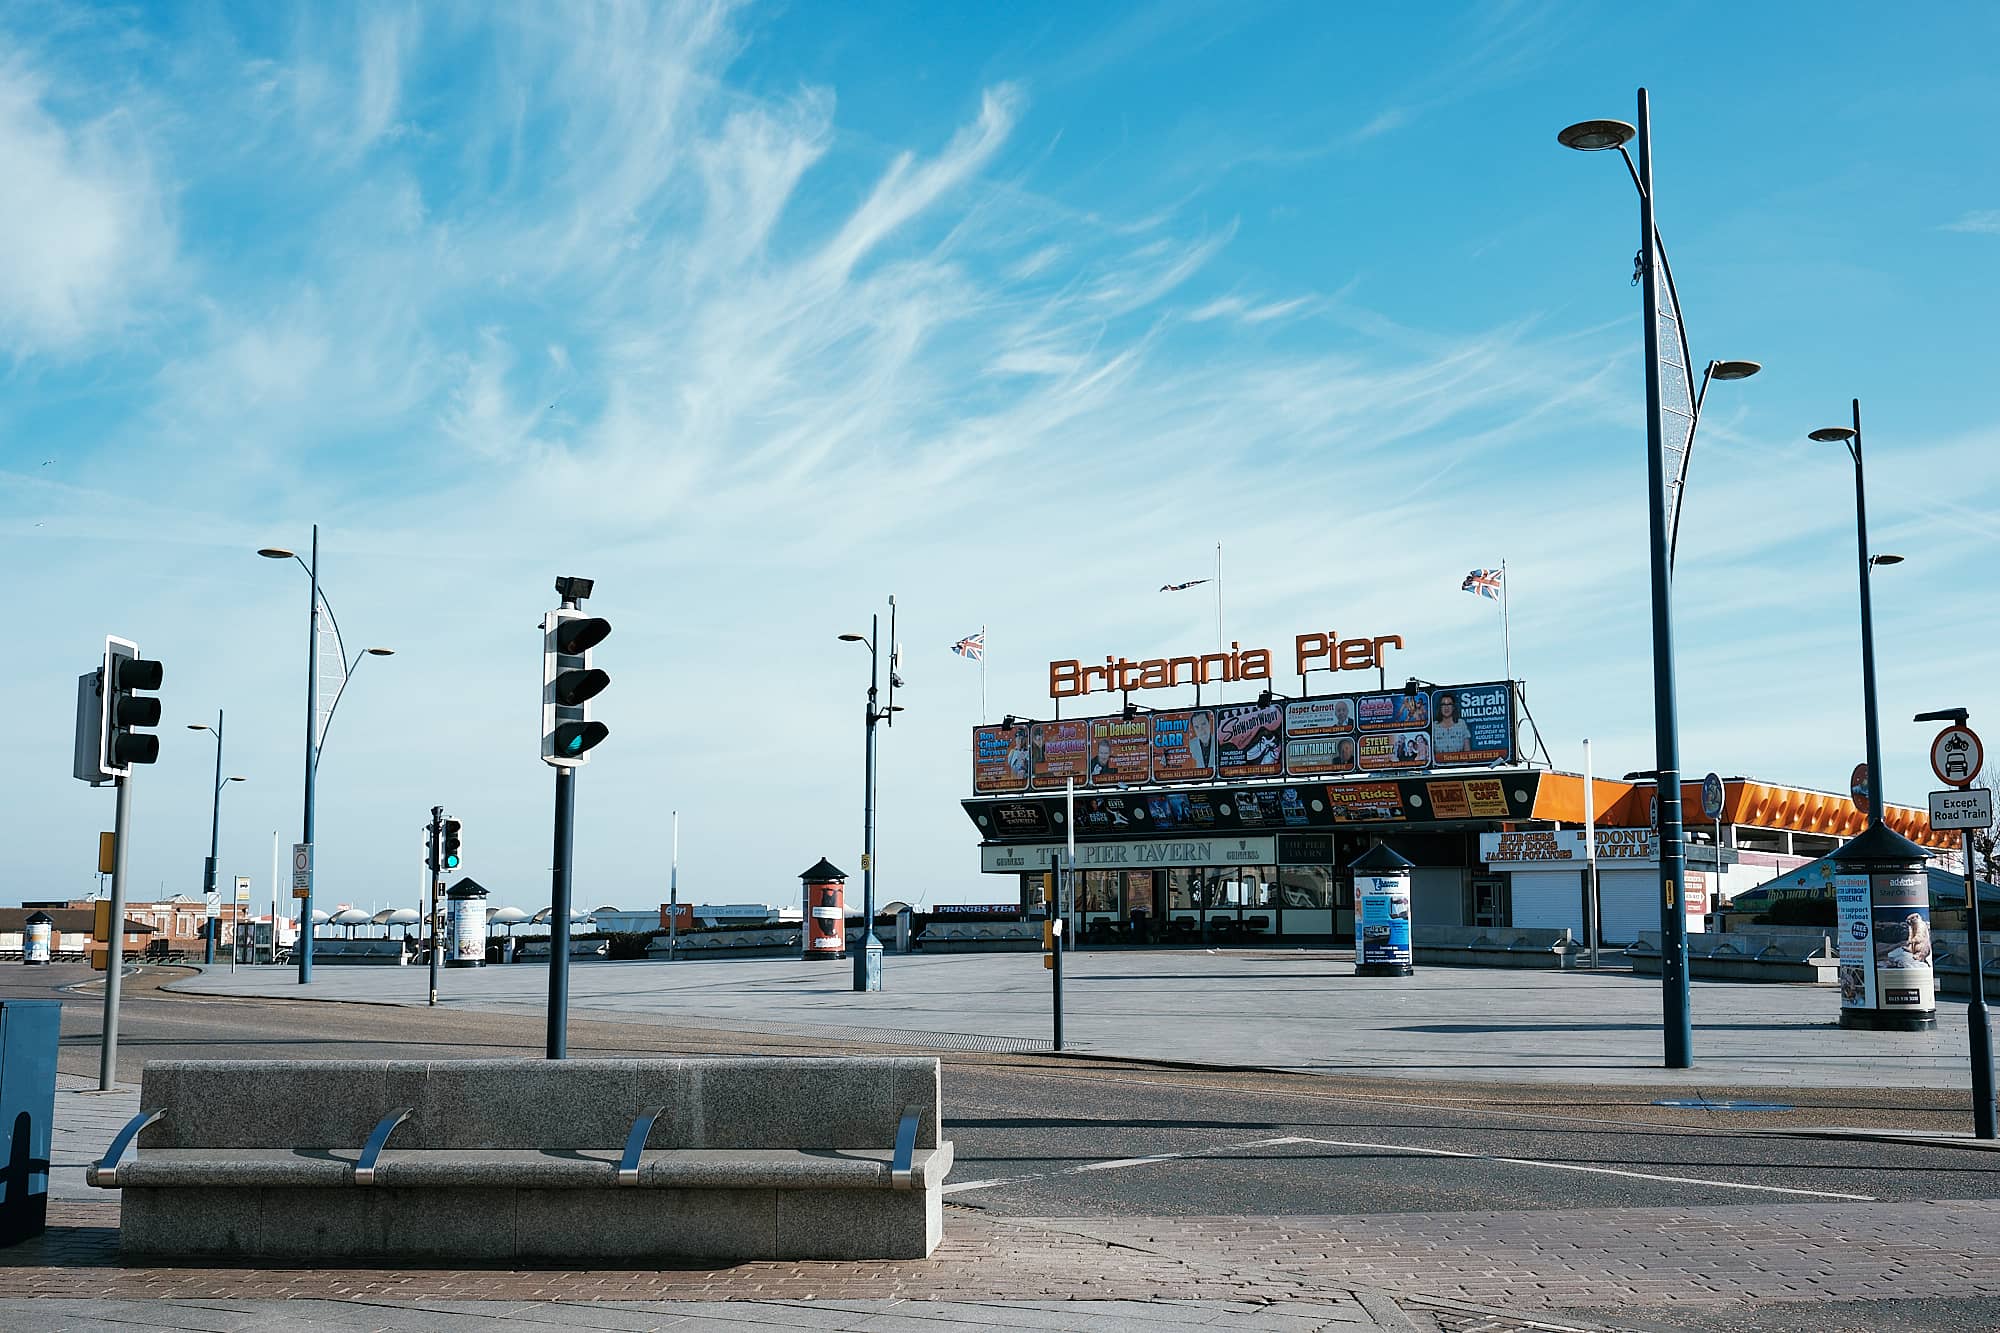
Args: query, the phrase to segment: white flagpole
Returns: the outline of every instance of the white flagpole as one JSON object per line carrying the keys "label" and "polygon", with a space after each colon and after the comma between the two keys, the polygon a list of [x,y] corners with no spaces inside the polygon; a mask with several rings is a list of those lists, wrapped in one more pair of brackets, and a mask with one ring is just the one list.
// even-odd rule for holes
{"label": "white flagpole", "polygon": [[1218,543],[1216,549],[1216,598],[1218,645],[1218,652],[1227,652],[1227,641],[1224,633],[1222,567],[1222,544]]}
{"label": "white flagpole", "polygon": [[983,623],[980,632],[980,721],[983,726],[987,719],[986,694],[986,666],[987,646],[986,627]]}
{"label": "white flagpole", "polygon": [[1503,606],[1503,653],[1507,678],[1511,691],[1513,687],[1513,674],[1511,668],[1511,639],[1508,598],[1509,594],[1509,584],[1506,563],[1503,557],[1501,569],[1502,600]]}
{"label": "white flagpole", "polygon": [[1585,911],[1590,963],[1594,971],[1598,966],[1598,880],[1595,841],[1594,782],[1591,743],[1588,737],[1584,741],[1584,801],[1585,805],[1587,882],[1585,886]]}

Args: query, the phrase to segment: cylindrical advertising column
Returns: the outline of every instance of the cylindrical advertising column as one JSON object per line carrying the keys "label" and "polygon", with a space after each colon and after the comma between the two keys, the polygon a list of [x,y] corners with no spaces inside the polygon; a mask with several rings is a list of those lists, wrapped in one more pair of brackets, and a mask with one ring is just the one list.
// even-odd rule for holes
{"label": "cylindrical advertising column", "polygon": [[53,920],[45,913],[38,911],[26,918],[24,934],[23,958],[24,964],[47,964],[51,961],[53,926]]}
{"label": "cylindrical advertising column", "polygon": [[446,967],[476,967],[485,965],[487,941],[486,901],[489,892],[474,881],[466,878],[448,890],[448,948],[444,962]]}
{"label": "cylindrical advertising column", "polygon": [[1409,976],[1413,974],[1410,875],[1413,863],[1385,845],[1377,844],[1351,863],[1356,901],[1356,976]]}
{"label": "cylindrical advertising column", "polygon": [[1839,938],[1840,1027],[1852,1029],[1918,1031],[1935,1029],[1936,1019],[1928,872],[1921,848],[1882,825],[1873,826],[1832,854]]}
{"label": "cylindrical advertising column", "polygon": [[802,959],[842,960],[846,955],[846,939],[844,897],[845,874],[823,857],[815,865],[801,874],[803,885]]}

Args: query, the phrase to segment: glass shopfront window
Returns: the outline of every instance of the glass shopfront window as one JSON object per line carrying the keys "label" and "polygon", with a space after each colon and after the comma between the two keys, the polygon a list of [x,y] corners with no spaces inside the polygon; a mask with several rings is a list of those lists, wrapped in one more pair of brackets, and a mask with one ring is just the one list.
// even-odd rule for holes
{"label": "glass shopfront window", "polygon": [[1282,908],[1280,930],[1287,935],[1331,935],[1334,930],[1334,872],[1324,864],[1282,867],[1278,880],[1278,897]]}
{"label": "glass shopfront window", "polygon": [[1121,895],[1122,872],[1090,870],[1082,873],[1082,891],[1078,908],[1087,915],[1105,914],[1116,917],[1122,916]]}

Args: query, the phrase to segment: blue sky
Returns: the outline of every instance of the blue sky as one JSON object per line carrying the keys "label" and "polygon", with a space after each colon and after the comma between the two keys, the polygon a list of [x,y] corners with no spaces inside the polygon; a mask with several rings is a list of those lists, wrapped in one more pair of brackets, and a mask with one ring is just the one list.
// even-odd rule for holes
{"label": "blue sky", "polygon": [[1851,465],[1803,436],[1865,402],[1873,546],[1909,557],[1875,584],[1888,795],[1917,804],[1931,784],[1914,710],[1962,703],[1993,724],[1995,500],[1994,308],[2000,301],[2000,177],[1968,131],[1991,121],[2000,17],[1990,6],[1653,6],[1260,6],[54,6],[0,5],[0,543],[16,637],[0,678],[16,708],[0,805],[0,901],[84,893],[112,799],[67,777],[74,679],[114,631],[167,663],[165,754],[135,787],[134,892],[198,890],[213,748],[181,725],[229,709],[222,873],[269,879],[271,833],[298,836],[304,575],[252,554],[322,529],[324,583],[350,640],[399,650],[361,669],[320,770],[321,897],[387,905],[415,897],[419,827],[436,803],[466,820],[470,871],[507,903],[546,901],[550,776],[535,758],[538,621],[560,572],[597,579],[612,733],[580,783],[578,898],[640,907],[664,898],[668,810],[682,811],[682,886],[699,901],[780,901],[819,855],[859,868],[862,651],[834,640],[898,595],[909,710],[882,740],[881,889],[886,898],[986,899],[962,797],[980,673],[946,646],[987,625],[991,712],[1043,710],[1049,659],[1196,650],[1213,635],[1213,602],[1153,590],[1207,572],[1223,542],[1229,636],[1281,648],[1302,630],[1403,634],[1402,669],[1440,682],[1499,674],[1497,613],[1457,587],[1467,568],[1509,562],[1515,666],[1559,765],[1577,768],[1588,735],[1606,772],[1652,764],[1635,196],[1616,160],[1561,150],[1555,130],[1653,96],[1661,226],[1674,259],[1696,358],[1754,357],[1766,373],[1712,393],[1689,487],[1677,587],[1684,765],[1836,790],[1862,755]]}

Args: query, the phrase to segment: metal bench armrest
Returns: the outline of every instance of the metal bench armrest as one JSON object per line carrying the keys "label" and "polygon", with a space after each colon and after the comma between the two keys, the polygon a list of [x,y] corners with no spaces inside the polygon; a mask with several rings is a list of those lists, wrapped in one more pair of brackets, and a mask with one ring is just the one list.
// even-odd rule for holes
{"label": "metal bench armrest", "polygon": [[132,1118],[115,1137],[104,1156],[96,1163],[94,1184],[101,1188],[118,1188],[117,1175],[118,1163],[141,1130],[165,1117],[167,1113],[164,1107],[147,1111],[143,1110]]}
{"label": "metal bench armrest", "polygon": [[664,1111],[664,1106],[654,1106],[646,1109],[637,1117],[628,1135],[615,1178],[617,1186],[636,1186],[639,1182],[639,1164],[646,1141],[657,1119]]}
{"label": "metal bench armrest", "polygon": [[374,1128],[361,1152],[353,1172],[353,1183],[357,1186],[369,1186],[373,1184],[377,1161],[393,1131],[413,1113],[414,1107],[403,1107],[389,1113]]}
{"label": "metal bench armrest", "polygon": [[913,1188],[913,1176],[912,1167],[920,1114],[919,1108],[907,1108],[899,1123],[892,1161],[892,1187],[897,1190],[909,1190]]}

